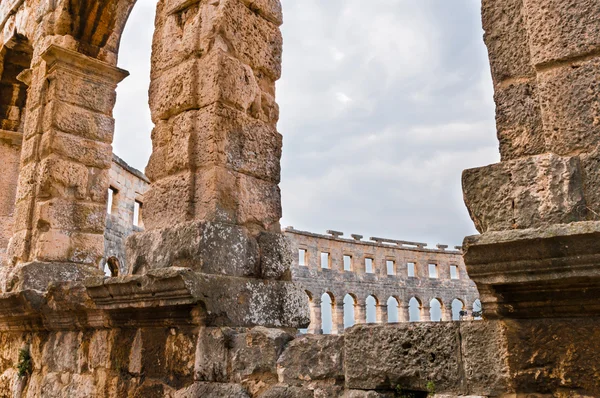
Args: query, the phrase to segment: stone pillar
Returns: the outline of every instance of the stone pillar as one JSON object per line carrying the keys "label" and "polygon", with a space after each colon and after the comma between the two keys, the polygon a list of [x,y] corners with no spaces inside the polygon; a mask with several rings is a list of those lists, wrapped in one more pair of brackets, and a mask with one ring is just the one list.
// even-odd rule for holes
{"label": "stone pillar", "polygon": [[52,44],[35,60],[28,77],[29,85],[20,176],[15,208],[15,226],[8,252],[9,265],[13,268],[6,284],[8,290],[28,289],[45,290],[49,282],[76,280],[101,273],[99,267],[104,251],[104,235],[108,181],[108,173],[111,165],[114,124],[112,109],[115,103],[117,83],[127,76],[127,72],[95,59]]}
{"label": "stone pillar", "polygon": [[398,309],[399,310],[398,319],[399,323],[405,323],[410,322],[410,309],[409,305],[405,305],[400,303]]}
{"label": "stone pillar", "polygon": [[344,328],[344,306],[343,302],[341,303],[336,303],[333,308],[333,319],[332,334],[343,334],[345,329]]}
{"label": "stone pillar", "polygon": [[[291,281],[292,248],[280,230],[281,202],[279,186],[282,137],[277,130],[278,106],[275,100],[275,83],[281,75],[282,38],[279,27],[282,23],[281,6],[278,0],[260,3],[237,0],[202,2],[183,0],[161,0],[158,4],[152,56],[150,107],[155,128],[152,134],[153,151],[145,172],[153,184],[145,196],[144,213],[146,232],[131,236],[127,243],[127,260],[130,274],[141,275],[172,267],[190,268],[201,280],[208,281],[202,300],[219,306],[223,313],[217,324],[231,326],[267,326],[300,327],[308,321],[308,307],[303,305],[305,293]],[[244,321],[239,320],[240,308],[217,302],[218,289],[230,289],[230,297],[244,297]]]}
{"label": "stone pillar", "polygon": [[362,303],[358,303],[356,304],[355,305],[355,324],[365,324],[366,322],[366,304]]}
{"label": "stone pillar", "polygon": [[[497,164],[465,171],[463,175],[464,198],[472,218],[481,235],[466,238],[463,247],[468,274],[478,287],[485,319],[499,322],[506,332],[507,360],[517,393],[541,392],[553,394],[567,377],[574,393],[593,396],[600,394],[600,386],[578,370],[597,362],[600,349],[586,349],[581,342],[597,340],[594,324],[600,325],[600,271],[600,125],[598,115],[600,56],[600,3],[596,1],[566,0],[484,0],[482,6],[486,44],[488,48],[495,91],[497,127],[502,161]],[[544,363],[532,378],[525,364],[543,351]],[[564,361],[564,357],[577,358],[576,364]],[[538,337],[552,334],[552,340]]]}
{"label": "stone pillar", "polygon": [[450,306],[442,306],[441,313],[441,321],[445,322],[449,322],[453,321],[452,307]]}
{"label": "stone pillar", "polygon": [[[282,138],[277,131],[278,107],[275,101],[275,83],[281,76],[282,37],[279,28],[281,22],[278,1],[273,1],[271,7],[253,5],[259,12],[254,12],[241,0],[225,0],[218,3],[204,3],[176,0],[159,2],[153,48],[150,99],[152,119],[156,126],[153,133],[153,152],[146,171],[152,182],[152,187],[146,196],[145,225],[148,230],[167,228],[177,224],[199,220],[243,226],[255,235],[263,231],[280,232],[281,204],[279,187]],[[173,35],[180,29],[196,33],[190,37]]]}
{"label": "stone pillar", "polygon": [[431,314],[430,307],[428,306],[423,305],[421,308],[420,315],[420,322],[430,322],[431,320]]}
{"label": "stone pillar", "polygon": [[315,298],[309,303],[310,311],[310,324],[308,328],[308,334],[322,334],[322,320],[321,299],[319,298]]}
{"label": "stone pillar", "polygon": [[375,308],[376,308],[376,323],[382,324],[383,323],[388,323],[388,309],[387,305],[385,305],[377,304]]}

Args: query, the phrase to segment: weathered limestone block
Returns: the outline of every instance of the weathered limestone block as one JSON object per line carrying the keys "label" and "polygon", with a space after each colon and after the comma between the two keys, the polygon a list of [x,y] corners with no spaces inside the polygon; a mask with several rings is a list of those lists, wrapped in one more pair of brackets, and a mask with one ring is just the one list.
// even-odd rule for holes
{"label": "weathered limestone block", "polygon": [[589,211],[588,218],[591,220],[600,220],[600,190],[596,188],[600,186],[600,175],[595,171],[600,170],[600,149],[580,155],[581,166],[583,174],[585,195],[586,195],[586,202]]}
{"label": "weathered limestone block", "polygon": [[502,321],[506,329],[506,336],[509,356],[510,376],[517,392],[523,393],[550,392],[556,394],[561,390],[572,391],[583,396],[597,396],[600,392],[600,370],[598,366],[598,355],[600,355],[600,347],[597,343],[600,336],[599,319],[592,317],[573,319],[508,320]]}
{"label": "weathered limestone block", "polygon": [[587,209],[584,196],[582,174],[579,159],[575,157],[562,157],[551,154],[541,155],[469,170],[463,171],[463,187],[465,202],[477,229],[481,232],[529,228],[556,223],[567,223],[586,219]]}
{"label": "weathered limestone block", "polygon": [[152,81],[150,89],[150,105],[154,121],[163,120],[187,110],[198,109],[219,101],[233,105],[243,111],[248,111],[255,102],[260,100],[260,91],[252,70],[246,65],[220,50],[215,50],[206,56],[199,59],[193,58],[180,64]]}
{"label": "weathered limestone block", "polygon": [[171,267],[187,267],[203,273],[247,277],[258,277],[260,273],[259,268],[259,250],[257,241],[246,233],[243,228],[234,225],[206,222],[194,222],[167,229],[149,231],[143,234],[132,235],[127,242],[127,262],[130,266],[129,275],[142,274],[150,270]]}
{"label": "weathered limestone block", "polygon": [[559,155],[570,155],[582,153],[598,147],[600,143],[600,104],[598,100],[598,82],[600,78],[600,59],[591,59],[572,63],[563,67],[552,68],[538,73],[538,90],[542,114],[547,149]]}
{"label": "weathered limestone block", "polygon": [[107,115],[91,111],[81,107],[57,100],[53,100],[48,103],[44,112],[43,130],[46,132],[55,129],[80,137],[110,144],[113,140],[114,126],[114,119]]}
{"label": "weathered limestone block", "polygon": [[69,134],[62,133],[58,131],[51,131],[47,134],[43,135],[41,139],[40,152],[41,156],[48,156],[51,154],[57,154],[68,159],[81,162],[86,166],[105,169],[110,167],[112,160],[112,148],[110,144],[86,139]]}
{"label": "weathered limestone block", "polygon": [[392,392],[365,391],[363,390],[347,390],[343,396],[343,398],[392,398],[396,396],[396,394]]}
{"label": "weathered limestone block", "polygon": [[109,310],[140,308],[152,308],[157,305],[181,305],[183,313],[188,313],[191,309],[184,306],[201,304],[199,317],[206,326],[223,326],[246,327],[256,326],[301,328],[308,326],[309,318],[304,291],[292,282],[274,281],[204,274],[195,272],[188,268],[170,268],[150,270],[143,276],[129,276],[105,279],[99,278],[90,278],[85,281],[87,292],[98,307]]}
{"label": "weathered limestone block", "polygon": [[493,232],[466,238],[464,244],[464,254],[470,276],[478,286],[486,318],[551,318],[575,316],[600,316],[600,310],[597,306],[599,272],[597,265],[600,260],[600,248],[598,244],[600,233],[600,223],[594,221],[549,225],[534,229],[529,229]]}
{"label": "weathered limestone block", "polygon": [[250,398],[250,396],[242,386],[238,384],[212,383],[197,382],[192,385],[179,391],[175,392],[174,397],[177,398],[202,397],[219,397],[242,398]]}
{"label": "weathered limestone block", "polygon": [[529,36],[529,46],[532,58],[535,65],[547,64],[556,61],[588,54],[600,50],[600,4],[594,0],[523,0],[523,5],[526,16],[527,29]]}
{"label": "weathered limestone block", "polygon": [[261,276],[263,279],[286,280],[291,280],[291,266],[293,262],[293,253],[292,244],[288,238],[284,235],[279,233],[274,233],[262,232],[258,238],[258,242],[260,253],[260,262]]}
{"label": "weathered limestone block", "polygon": [[195,355],[194,374],[194,380],[204,382],[228,382],[230,373],[229,369],[229,343],[234,333],[233,330],[226,328],[201,327],[198,336]]}
{"label": "weathered limestone block", "polygon": [[281,193],[277,183],[263,180],[222,167],[215,166],[193,173],[183,172],[154,182],[145,197],[145,225],[150,230],[171,227],[172,225],[194,220],[203,220],[242,225],[256,232],[267,230],[273,232],[281,230],[279,221],[282,215],[281,202]]}
{"label": "weathered limestone block", "polygon": [[168,228],[175,225],[191,221],[192,217],[194,192],[192,183],[194,176],[189,172],[182,172],[153,182],[151,187],[145,195],[144,217],[144,221],[147,231],[163,228]]}
{"label": "weathered limestone block", "polygon": [[151,160],[146,170],[149,177],[156,180],[181,171],[209,164],[216,164],[224,166],[235,171],[278,183],[280,179],[280,165],[282,138],[273,126],[249,116],[242,112],[220,104],[213,104],[202,109],[185,112],[177,116],[168,122],[161,121],[154,130],[153,137],[156,143]]}
{"label": "weathered limestone block", "polygon": [[489,51],[493,79],[496,85],[509,78],[535,76],[535,71],[531,64],[528,43],[528,38],[522,9],[524,0],[508,0],[504,1],[482,0],[482,19],[485,32],[484,39]]}
{"label": "weathered limestone block", "polygon": [[269,329],[258,327],[247,331],[246,333],[240,333],[233,335],[230,343],[229,356],[229,360],[231,372],[230,380],[237,383],[241,383],[253,396],[264,390],[267,386],[272,385],[277,383],[277,360],[283,351],[286,344],[293,339],[293,336],[282,330],[274,329]]}
{"label": "weathered limestone block", "polygon": [[217,3],[175,0],[159,5],[153,49],[153,74],[163,74],[165,70],[178,64],[191,56],[200,56],[216,48],[224,50],[252,67],[255,71],[264,73],[276,81],[281,75],[282,37],[278,27],[281,23],[275,24],[255,13],[245,4],[252,3],[259,5],[253,9],[262,9],[264,14],[277,18],[277,9],[281,7],[279,1],[272,0],[264,1],[252,1],[228,0]]}
{"label": "weathered limestone block", "polygon": [[278,367],[279,381],[286,384],[300,386],[306,383],[325,381],[340,382],[344,380],[345,345],[343,336],[326,336],[306,335],[295,340],[290,343],[279,360]]}
{"label": "weathered limestone block", "polygon": [[299,387],[294,387],[282,385],[278,385],[268,389],[268,390],[258,396],[260,398],[313,398],[315,395],[313,390],[303,388]]}
{"label": "weathered limestone block", "polygon": [[474,321],[472,322],[459,322],[460,329],[463,370],[462,374],[468,386],[470,394],[486,396],[496,396],[514,390],[508,362],[509,355],[504,325],[498,322],[488,322]]}
{"label": "weathered limestone block", "polygon": [[346,331],[344,343],[345,352],[346,388],[353,389],[394,391],[398,385],[410,389],[426,391],[427,382],[434,382],[438,391],[461,393],[465,388],[459,376],[462,368],[460,350],[459,327],[457,323],[421,323],[417,324],[404,324],[398,327],[378,326],[356,326]]}
{"label": "weathered limestone block", "polygon": [[[16,265],[7,279],[6,284],[6,291],[11,291],[32,290],[43,291],[47,289],[50,283],[58,281],[81,281],[89,277],[94,277],[99,275],[98,270],[92,267],[81,267],[74,263],[61,263],[45,262],[35,261],[37,262],[21,263]],[[61,240],[49,239],[54,244],[61,244]],[[49,251],[51,255],[50,247]]]}
{"label": "weathered limestone block", "polygon": [[497,86],[495,92],[497,133],[500,145],[500,152],[503,161],[513,160],[522,157],[541,154],[546,152],[546,146],[536,83],[532,81],[510,83],[501,87]]}

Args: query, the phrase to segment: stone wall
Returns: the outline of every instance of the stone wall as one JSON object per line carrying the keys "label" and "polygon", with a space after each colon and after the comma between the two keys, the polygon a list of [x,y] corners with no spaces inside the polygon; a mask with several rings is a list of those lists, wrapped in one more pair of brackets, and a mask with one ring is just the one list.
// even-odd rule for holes
{"label": "stone wall", "polygon": [[[123,282],[97,283],[55,285],[44,295],[32,292],[12,294],[10,300],[0,300],[0,396],[69,398],[84,397],[167,397],[171,398],[220,397],[321,397],[395,397],[399,388],[414,391],[426,391],[428,383],[433,383],[438,394],[492,396],[512,390],[505,364],[508,359],[503,337],[506,332],[500,323],[466,322],[421,323],[387,325],[357,325],[341,336],[296,336],[293,329],[218,327],[206,322],[207,311],[192,305],[165,306],[164,302],[174,299],[175,285],[171,284],[170,297],[162,295],[163,306],[147,305],[149,300],[138,300],[149,287],[143,277],[132,280],[121,297],[117,294]],[[114,299],[103,299],[105,289],[113,289]],[[26,359],[19,351],[28,353],[30,364]]]}
{"label": "stone wall", "polygon": [[[144,231],[142,211],[144,200],[144,195],[148,190],[150,182],[144,174],[131,167],[121,159],[114,155],[112,166],[109,174],[110,188],[113,192],[110,212],[107,216],[105,235],[105,254],[102,265],[106,272],[106,259],[113,257],[118,260],[119,274],[124,275],[127,271],[127,267],[125,251],[126,240],[132,233]],[[135,212],[136,201],[139,207],[139,213]],[[134,216],[139,217],[134,224]]]}
{"label": "stone wall", "polygon": [[19,162],[21,150],[21,145],[22,135],[17,133],[6,131],[0,131],[0,159],[2,159],[2,171],[0,175],[0,264],[5,254],[8,242],[13,232],[13,227],[14,205],[16,195],[19,170]]}
{"label": "stone wall", "polygon": [[[420,306],[420,320],[430,320],[430,302],[436,298],[441,305],[442,320],[452,321],[452,302],[456,299],[461,301],[464,309],[470,315],[473,310],[473,304],[478,298],[477,288],[469,278],[462,257],[461,250],[447,250],[447,246],[438,245],[436,249],[428,248],[426,243],[398,241],[373,237],[370,241],[362,240],[361,236],[355,235],[350,239],[345,239],[338,231],[330,231],[329,236],[296,230],[290,227],[285,230],[285,235],[291,242],[295,254],[292,266],[292,279],[301,285],[309,296],[312,314],[310,331],[318,333],[321,328],[321,296],[326,293],[330,296],[333,308],[333,333],[343,332],[344,297],[349,294],[354,299],[356,323],[365,323],[365,301],[370,295],[375,299],[377,310],[377,322],[387,322],[388,318],[387,302],[389,298],[396,298],[398,305],[398,321],[409,321],[408,309],[411,298],[416,298]],[[436,265],[437,277],[430,277],[429,264]],[[329,262],[324,269],[320,253],[327,253]],[[366,272],[365,259],[372,259],[372,272]],[[408,263],[414,264],[414,277],[408,277]],[[450,266],[456,266],[456,279],[451,278]],[[349,269],[344,270],[344,256],[349,256]],[[304,251],[304,264],[300,265],[300,250]],[[391,267],[388,271],[388,260]]]}

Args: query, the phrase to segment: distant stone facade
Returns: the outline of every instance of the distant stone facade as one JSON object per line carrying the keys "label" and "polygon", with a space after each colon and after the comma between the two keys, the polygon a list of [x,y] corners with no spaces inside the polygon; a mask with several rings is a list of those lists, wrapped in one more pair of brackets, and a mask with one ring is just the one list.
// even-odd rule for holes
{"label": "distant stone facade", "polygon": [[142,214],[144,195],[149,188],[150,182],[144,174],[132,167],[115,155],[113,159],[113,163],[109,173],[110,183],[109,203],[107,203],[107,215],[105,235],[105,256],[102,263],[105,273],[109,273],[106,264],[107,259],[112,258],[117,260],[119,276],[127,273],[127,267],[125,251],[126,238],[135,232],[140,232],[144,230]]}
{"label": "distant stone facade", "polygon": [[370,295],[376,302],[376,323],[386,323],[388,319],[388,299],[395,298],[398,312],[396,319],[400,322],[409,322],[409,302],[413,297],[418,301],[420,321],[430,321],[430,304],[434,299],[440,303],[441,321],[452,321],[452,301],[459,300],[469,317],[473,310],[473,304],[479,297],[475,284],[469,279],[462,257],[462,251],[449,250],[443,245],[437,245],[437,249],[427,248],[427,244],[370,237],[370,241],[362,240],[363,236],[353,235],[351,239],[344,238],[342,232],[328,231],[329,235],[322,235],[296,230],[291,227],[285,229],[285,235],[293,242],[294,260],[292,266],[292,280],[300,284],[309,296],[311,311],[310,333],[319,333],[321,329],[321,297],[327,293],[331,298],[333,326],[332,334],[342,333],[344,329],[344,298],[349,294],[354,300],[354,320],[357,324],[366,322],[366,300]]}

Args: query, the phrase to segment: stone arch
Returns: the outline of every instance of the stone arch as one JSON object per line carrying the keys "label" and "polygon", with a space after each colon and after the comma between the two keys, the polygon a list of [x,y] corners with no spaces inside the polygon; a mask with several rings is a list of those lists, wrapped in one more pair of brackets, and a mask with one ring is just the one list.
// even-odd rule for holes
{"label": "stone arch", "polygon": [[409,321],[412,322],[418,322],[423,320],[423,306],[422,302],[420,298],[416,296],[414,296],[409,299]]}
{"label": "stone arch", "polygon": [[461,320],[461,312],[465,311],[466,309],[465,301],[461,299],[457,298],[453,299],[451,306],[452,308],[452,319],[453,321],[457,321]]}
{"label": "stone arch", "polygon": [[483,314],[483,309],[482,304],[479,298],[473,302],[472,312],[472,316],[473,320],[481,320],[483,319],[482,312]]}
{"label": "stone arch", "polygon": [[334,315],[335,297],[332,292],[324,292],[321,297],[321,316],[322,334],[332,334],[333,330],[334,321],[333,320]]}
{"label": "stone arch", "polygon": [[366,323],[378,323],[381,318],[379,313],[380,309],[380,305],[379,300],[375,294],[371,294],[365,298],[365,308],[366,312],[365,317]]}
{"label": "stone arch", "polygon": [[351,293],[347,293],[344,297],[343,301],[344,305],[344,328],[348,328],[354,326],[356,323],[356,307],[358,303],[358,300],[355,294]]}
{"label": "stone arch", "polygon": [[432,298],[429,303],[430,312],[430,316],[428,320],[435,322],[439,322],[442,320],[443,316],[443,309],[444,311],[442,300],[438,298]]}
{"label": "stone arch", "polygon": [[387,307],[387,317],[386,321],[389,323],[398,323],[400,320],[400,301],[399,297],[393,295],[388,298],[386,305]]}

